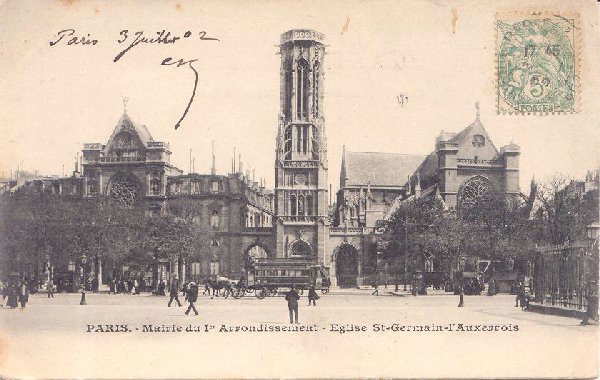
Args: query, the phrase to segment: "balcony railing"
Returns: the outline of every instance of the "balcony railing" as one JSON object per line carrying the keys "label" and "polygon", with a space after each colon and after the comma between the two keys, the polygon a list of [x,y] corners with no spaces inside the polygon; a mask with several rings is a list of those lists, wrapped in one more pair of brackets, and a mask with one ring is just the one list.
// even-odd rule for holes
{"label": "balcony railing", "polygon": [[155,141],[151,141],[147,143],[148,148],[163,148],[168,149],[169,147],[168,143]]}
{"label": "balcony railing", "polygon": [[98,158],[98,162],[103,163],[124,163],[141,162],[145,162],[145,157],[124,157],[110,156],[106,156],[104,157],[100,157]]}
{"label": "balcony railing", "polygon": [[102,145],[99,143],[85,143],[84,146],[84,150],[100,150],[102,149]]}
{"label": "balcony railing", "polygon": [[319,162],[318,160],[302,161],[285,160],[282,165],[286,168],[315,168],[317,167]]}
{"label": "balcony railing", "polygon": [[248,233],[271,233],[273,229],[273,227],[269,226],[255,227],[243,226],[242,229],[243,232]]}
{"label": "balcony railing", "polygon": [[361,234],[367,233],[367,228],[361,227],[330,227],[330,232],[333,233],[340,233]]}
{"label": "balcony railing", "polygon": [[503,161],[501,160],[496,159],[488,160],[483,160],[475,158],[473,159],[457,159],[458,164],[469,165],[487,166],[494,165],[503,165]]}
{"label": "balcony railing", "polygon": [[317,222],[320,218],[319,216],[311,215],[312,216],[304,215],[306,216],[299,215],[297,216],[279,216],[278,218],[284,222],[293,222],[312,223]]}
{"label": "balcony railing", "polygon": [[437,145],[438,148],[456,148],[458,147],[458,143],[454,142],[444,141],[439,141]]}

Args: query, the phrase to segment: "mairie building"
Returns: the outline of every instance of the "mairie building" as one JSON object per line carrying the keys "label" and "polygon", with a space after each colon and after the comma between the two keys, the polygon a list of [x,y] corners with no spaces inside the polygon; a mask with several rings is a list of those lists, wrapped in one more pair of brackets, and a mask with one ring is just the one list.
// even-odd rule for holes
{"label": "mairie building", "polygon": [[[279,47],[280,63],[280,103],[278,123],[275,127],[274,189],[270,190],[243,173],[241,162],[226,174],[218,174],[213,161],[211,173],[185,173],[170,163],[171,152],[168,143],[154,140],[147,127],[133,122],[125,110],[105,143],[89,143],[84,145],[81,164],[69,178],[42,178],[30,181],[23,186],[34,186],[69,197],[115,197],[129,204],[142,204],[150,214],[163,212],[167,199],[187,198],[201,205],[201,216],[197,222],[214,228],[219,254],[196,263],[174,262],[159,262],[161,278],[167,279],[172,275],[200,278],[216,274],[232,278],[240,278],[246,256],[266,258],[302,258],[328,267],[332,286],[354,287],[370,283],[381,269],[377,254],[380,237],[379,222],[387,219],[402,202],[415,197],[439,196],[449,210],[458,208],[493,190],[510,197],[519,195],[519,167],[520,147],[512,142],[498,149],[486,131],[477,111],[473,122],[467,126],[457,126],[453,132],[443,131],[432,140],[432,151],[427,155],[354,151],[344,146],[337,195],[329,195],[328,158],[324,107],[325,42],[323,34],[313,30],[295,29],[282,34]],[[96,272],[101,283],[106,283],[115,275],[98,260]]]}

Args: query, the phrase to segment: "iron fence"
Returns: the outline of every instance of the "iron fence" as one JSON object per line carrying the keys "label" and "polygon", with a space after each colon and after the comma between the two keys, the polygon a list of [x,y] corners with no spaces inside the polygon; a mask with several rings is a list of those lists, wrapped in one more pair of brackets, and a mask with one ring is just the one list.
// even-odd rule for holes
{"label": "iron fence", "polygon": [[596,288],[598,284],[598,257],[591,245],[568,245],[541,248],[537,250],[534,265],[533,285],[534,301],[543,304],[581,310],[586,310],[589,297],[597,294]]}

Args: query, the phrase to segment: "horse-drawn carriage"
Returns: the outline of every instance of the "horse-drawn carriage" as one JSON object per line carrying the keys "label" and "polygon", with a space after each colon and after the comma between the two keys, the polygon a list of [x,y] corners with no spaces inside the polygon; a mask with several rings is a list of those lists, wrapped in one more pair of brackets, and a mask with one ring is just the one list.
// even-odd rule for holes
{"label": "horse-drawn carriage", "polygon": [[253,293],[259,299],[276,295],[281,288],[288,289],[293,285],[301,295],[304,290],[308,290],[311,285],[315,286],[315,290],[321,290],[322,294],[328,292],[330,284],[330,280],[328,276],[328,268],[322,265],[317,265],[310,261],[294,259],[281,258],[279,259],[255,259],[247,272],[247,277],[232,286],[230,291],[234,298],[240,298],[249,293]]}

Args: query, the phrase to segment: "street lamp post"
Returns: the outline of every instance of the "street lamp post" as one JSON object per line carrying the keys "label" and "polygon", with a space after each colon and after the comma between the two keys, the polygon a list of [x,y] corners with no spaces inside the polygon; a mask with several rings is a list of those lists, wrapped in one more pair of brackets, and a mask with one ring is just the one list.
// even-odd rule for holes
{"label": "street lamp post", "polygon": [[81,296],[80,305],[86,305],[85,283],[85,265],[87,261],[87,258],[85,254],[82,254],[81,258],[81,271],[80,269],[81,277]]}

